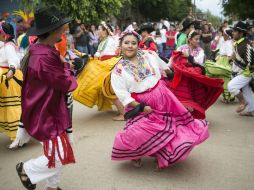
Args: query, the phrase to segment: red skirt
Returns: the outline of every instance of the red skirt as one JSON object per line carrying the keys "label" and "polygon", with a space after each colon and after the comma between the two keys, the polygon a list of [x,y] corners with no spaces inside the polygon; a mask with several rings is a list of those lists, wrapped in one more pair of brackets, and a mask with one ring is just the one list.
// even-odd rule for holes
{"label": "red skirt", "polygon": [[185,107],[192,108],[193,110],[192,114],[194,118],[201,119],[205,119],[205,112],[218,98],[223,91],[223,86],[224,80],[215,78],[210,78],[202,74],[202,70],[198,67],[194,67],[187,62],[186,58],[182,57],[180,52],[173,52],[172,57],[172,66],[174,70],[175,74],[173,80],[166,83],[168,87]]}

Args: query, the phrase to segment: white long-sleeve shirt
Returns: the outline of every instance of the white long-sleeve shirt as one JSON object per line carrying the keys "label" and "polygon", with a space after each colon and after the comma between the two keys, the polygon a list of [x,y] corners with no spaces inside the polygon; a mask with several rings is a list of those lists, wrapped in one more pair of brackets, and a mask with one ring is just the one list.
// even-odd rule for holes
{"label": "white long-sleeve shirt", "polygon": [[0,66],[4,67],[8,67],[13,66],[11,67],[19,68],[20,66],[20,59],[16,49],[15,46],[10,43],[5,43],[1,41],[0,42]]}
{"label": "white long-sleeve shirt", "polygon": [[233,41],[231,40],[226,40],[228,41],[223,41],[219,50],[219,54],[223,56],[232,56],[234,52]]}
{"label": "white long-sleeve shirt", "polygon": [[156,53],[145,51],[143,55],[143,57],[146,63],[147,63],[146,68],[149,69],[150,73],[145,77],[141,76],[140,77],[134,74],[130,68],[130,64],[134,65],[133,63],[129,62],[125,65],[124,61],[120,61],[115,67],[111,75],[111,84],[113,88],[115,93],[124,106],[128,105],[130,103],[135,100],[131,97],[131,93],[141,93],[146,91],[149,89],[153,88],[158,82],[161,78],[161,74],[163,71],[168,69],[168,65],[163,61],[162,61]]}

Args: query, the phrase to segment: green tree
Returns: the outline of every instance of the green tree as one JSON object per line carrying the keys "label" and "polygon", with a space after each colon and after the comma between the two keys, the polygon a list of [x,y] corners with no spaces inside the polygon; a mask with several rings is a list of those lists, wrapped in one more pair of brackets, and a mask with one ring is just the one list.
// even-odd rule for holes
{"label": "green tree", "polygon": [[87,23],[98,22],[101,20],[105,20],[111,16],[111,15],[118,14],[123,4],[126,0],[31,0],[21,0],[22,4],[31,9],[31,8],[34,9],[38,3],[39,4],[54,5],[56,6],[62,11],[73,18],[77,18],[82,20],[82,21]]}
{"label": "green tree", "polygon": [[121,8],[120,14],[116,16],[120,20],[134,20],[138,22],[151,21],[157,21],[161,19],[162,18],[168,18],[171,20],[181,20],[187,16],[188,14],[189,8],[191,5],[192,7],[191,0],[129,0],[124,3],[124,5],[122,9]]}
{"label": "green tree", "polygon": [[222,5],[224,9],[224,14],[227,16],[236,16],[240,19],[254,18],[254,5],[253,0],[244,0],[246,1],[238,0],[222,0]]}

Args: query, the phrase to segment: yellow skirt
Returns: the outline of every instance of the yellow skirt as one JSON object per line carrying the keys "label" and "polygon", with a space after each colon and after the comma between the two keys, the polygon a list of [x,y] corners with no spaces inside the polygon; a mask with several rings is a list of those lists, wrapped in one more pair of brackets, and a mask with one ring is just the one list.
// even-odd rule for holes
{"label": "yellow skirt", "polygon": [[[21,86],[13,79],[8,80],[9,86],[7,89],[5,82],[6,77],[4,73],[8,72],[8,69],[0,67],[0,132],[4,132],[11,140],[15,139],[21,115]],[[20,70],[16,70],[15,77],[19,79],[20,81],[23,78],[22,73]]]}
{"label": "yellow skirt", "polygon": [[[115,97],[110,82],[110,74],[115,65],[120,59],[120,58],[113,57],[113,58],[103,61],[101,61],[97,59],[90,59],[88,63],[84,69],[79,75],[77,80],[78,84],[78,88],[74,91],[73,96],[75,100],[83,104],[88,107],[92,108],[95,105],[97,105],[99,111],[105,111],[112,110],[112,101]],[[112,89],[109,92],[108,89]]]}

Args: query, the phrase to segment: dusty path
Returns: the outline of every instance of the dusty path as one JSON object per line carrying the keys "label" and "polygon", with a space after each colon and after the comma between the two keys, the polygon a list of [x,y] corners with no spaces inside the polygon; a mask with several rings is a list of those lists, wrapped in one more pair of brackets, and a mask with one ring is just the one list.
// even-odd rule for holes
{"label": "dusty path", "polygon": [[[74,116],[75,138],[75,150],[77,163],[66,168],[62,177],[61,187],[65,190],[172,190],[254,190],[254,118],[243,118],[234,113],[235,105],[227,105],[217,102],[208,112],[208,119],[211,124],[210,129],[210,138],[204,143],[194,149],[190,156],[185,162],[179,163],[171,167],[160,172],[153,172],[153,160],[150,158],[144,160],[144,166],[139,169],[133,168],[129,162],[114,162],[110,160],[111,148],[115,133],[122,128],[124,122],[113,122],[111,119],[115,112],[101,113],[97,112],[96,109],[89,109],[75,102]],[[5,136],[0,135],[0,190],[24,190],[15,171],[15,166],[17,162],[38,156],[42,153],[41,145],[33,141],[23,149],[12,151],[5,149],[9,142]],[[38,190],[43,190],[44,184],[38,184]]]}

